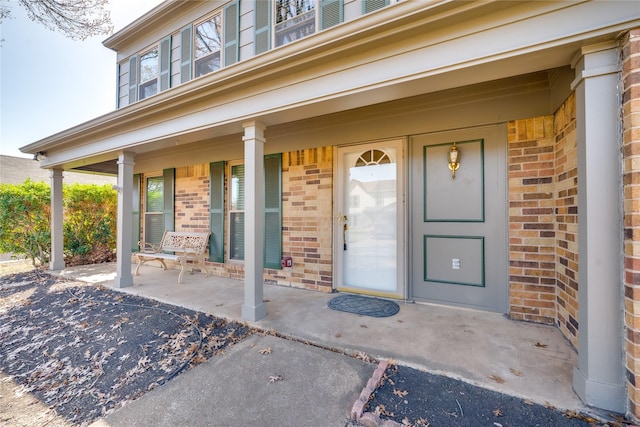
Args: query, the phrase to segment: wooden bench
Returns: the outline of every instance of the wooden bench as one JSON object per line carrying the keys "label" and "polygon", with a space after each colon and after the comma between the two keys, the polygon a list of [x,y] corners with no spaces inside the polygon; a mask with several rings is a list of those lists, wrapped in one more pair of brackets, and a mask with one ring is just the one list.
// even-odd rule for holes
{"label": "wooden bench", "polygon": [[134,275],[138,275],[138,271],[141,265],[149,261],[157,260],[161,262],[164,271],[167,269],[165,260],[177,261],[181,266],[177,283],[181,283],[185,269],[192,270],[193,265],[198,265],[203,272],[209,277],[209,271],[205,264],[205,254],[209,239],[210,233],[184,232],[165,231],[161,241],[158,245],[143,242],[139,242],[141,252],[138,252],[133,255],[137,258],[137,264]]}

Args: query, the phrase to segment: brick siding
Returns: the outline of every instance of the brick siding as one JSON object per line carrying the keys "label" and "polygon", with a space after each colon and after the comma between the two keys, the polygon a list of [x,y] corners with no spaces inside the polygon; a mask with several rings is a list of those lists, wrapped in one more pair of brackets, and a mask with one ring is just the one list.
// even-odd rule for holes
{"label": "brick siding", "polygon": [[267,270],[267,282],[283,285],[327,292],[332,292],[332,261],[333,171],[333,154],[332,147],[322,147],[283,153],[283,256],[293,257],[293,267],[280,270]]}
{"label": "brick siding", "polygon": [[553,115],[535,118],[508,122],[508,173],[509,195],[509,262],[510,316],[515,319],[554,324],[556,319],[555,248],[554,188],[555,184],[555,139],[553,129]]}
{"label": "brick siding", "polygon": [[[293,257],[293,268],[265,270],[265,282],[275,284],[328,292],[332,292],[332,221],[333,199],[333,156],[331,147],[323,147],[283,153],[283,256]],[[202,164],[185,167],[176,168],[175,177],[175,231],[207,232],[209,228],[209,164]],[[244,279],[244,267],[242,262],[228,262],[222,263],[206,262],[213,275],[240,279]],[[225,235],[229,235],[229,221],[225,221]],[[146,186],[141,185],[141,200],[145,200],[144,193]],[[228,239],[225,239],[225,254],[228,254]],[[230,170],[228,165],[226,176],[230,176]]]}
{"label": "brick siding", "polygon": [[578,260],[577,233],[577,156],[575,96],[571,95],[554,115],[512,121],[508,123],[509,238],[510,316],[517,319],[557,325],[568,340],[577,348],[578,342],[578,289],[577,282]]}
{"label": "brick siding", "polygon": [[554,119],[554,126],[556,138],[555,157],[555,172],[556,186],[554,194],[555,198],[556,220],[556,279],[557,325],[565,337],[570,341],[574,348],[578,348],[578,204],[577,193],[578,189],[577,166],[577,147],[575,95],[572,95],[561,107],[556,113]]}
{"label": "brick siding", "polygon": [[624,294],[626,341],[626,358],[627,382],[629,401],[629,415],[640,420],[640,30],[634,30],[626,34],[622,42],[623,65],[622,70],[623,96],[622,114],[623,124],[623,171],[624,217]]}

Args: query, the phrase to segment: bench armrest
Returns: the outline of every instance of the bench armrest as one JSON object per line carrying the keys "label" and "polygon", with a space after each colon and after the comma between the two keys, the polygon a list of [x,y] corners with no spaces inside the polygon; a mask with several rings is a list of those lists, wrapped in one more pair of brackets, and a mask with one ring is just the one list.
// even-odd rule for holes
{"label": "bench armrest", "polygon": [[144,253],[157,253],[161,251],[161,249],[160,245],[157,245],[150,243],[142,241],[139,241],[138,244],[140,248],[140,251]]}

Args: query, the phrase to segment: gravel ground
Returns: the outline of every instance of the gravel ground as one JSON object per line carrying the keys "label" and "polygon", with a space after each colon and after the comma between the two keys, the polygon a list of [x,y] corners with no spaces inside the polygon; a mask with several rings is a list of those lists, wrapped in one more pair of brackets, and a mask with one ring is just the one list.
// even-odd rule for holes
{"label": "gravel ground", "polygon": [[[36,270],[0,276],[0,370],[4,375],[0,380],[6,385],[11,380],[12,395],[32,395],[57,415],[74,424],[86,424],[106,415],[174,377],[185,369],[203,362],[254,332],[247,326],[186,309],[116,292],[100,286],[56,278]],[[0,423],[12,420],[3,407]]]}
{"label": "gravel ground", "polygon": [[501,427],[577,427],[600,426],[620,427],[628,424],[620,417],[611,416],[612,421],[604,422],[587,415],[568,411],[560,411],[554,408],[535,404],[529,401],[474,386],[467,383],[440,375],[435,375],[392,363],[385,372],[381,385],[375,390],[370,399],[368,411],[374,413],[382,420],[392,420],[404,426],[463,426],[476,427],[480,426]]}

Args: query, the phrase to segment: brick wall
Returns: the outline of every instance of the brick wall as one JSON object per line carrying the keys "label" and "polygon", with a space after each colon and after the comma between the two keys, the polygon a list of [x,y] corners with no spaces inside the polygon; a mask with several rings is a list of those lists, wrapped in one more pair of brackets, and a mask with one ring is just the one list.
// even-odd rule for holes
{"label": "brick wall", "polygon": [[624,295],[626,338],[626,363],[629,403],[628,414],[638,420],[640,416],[640,30],[634,30],[625,35],[622,41],[623,63],[622,71],[623,91],[623,168],[624,214]]}
{"label": "brick wall", "polygon": [[[328,292],[332,292],[332,226],[333,194],[333,159],[331,147],[323,147],[283,153],[283,256],[293,257],[293,267],[280,270],[272,269],[265,269],[265,282],[281,285]],[[175,181],[175,231],[184,231],[205,232],[209,230],[209,164],[176,168]],[[208,263],[210,271],[215,275],[240,279],[244,278],[244,268],[242,262]],[[228,254],[228,239],[225,239],[225,254]],[[229,222],[225,221],[226,232],[227,237],[229,232]],[[144,185],[142,185],[142,200],[144,200]],[[230,169],[225,175],[230,177]]]}
{"label": "brick wall", "polygon": [[283,256],[293,257],[293,267],[289,269],[267,271],[267,281],[281,285],[303,288],[328,292],[332,292],[332,223],[333,201],[333,153],[331,147],[322,147],[283,153]]}
{"label": "brick wall", "polygon": [[205,164],[192,166],[175,168],[175,231],[196,232],[209,232],[209,166]]}
{"label": "brick wall", "polygon": [[556,279],[557,325],[565,337],[577,348],[578,342],[578,249],[577,151],[575,95],[571,95],[555,114],[554,125],[556,140],[555,154],[556,170],[555,175],[556,183],[554,193],[556,212]]}
{"label": "brick wall", "polygon": [[555,155],[554,116],[546,116],[508,122],[508,173],[509,195],[509,258],[510,316],[515,319],[554,324],[556,317],[555,242],[554,194],[555,186]]}
{"label": "brick wall", "polygon": [[578,344],[578,286],[577,159],[575,96],[572,94],[554,115],[513,121],[508,123],[509,237],[510,298],[510,316],[515,319],[531,321],[557,325],[565,337],[577,348]]}

